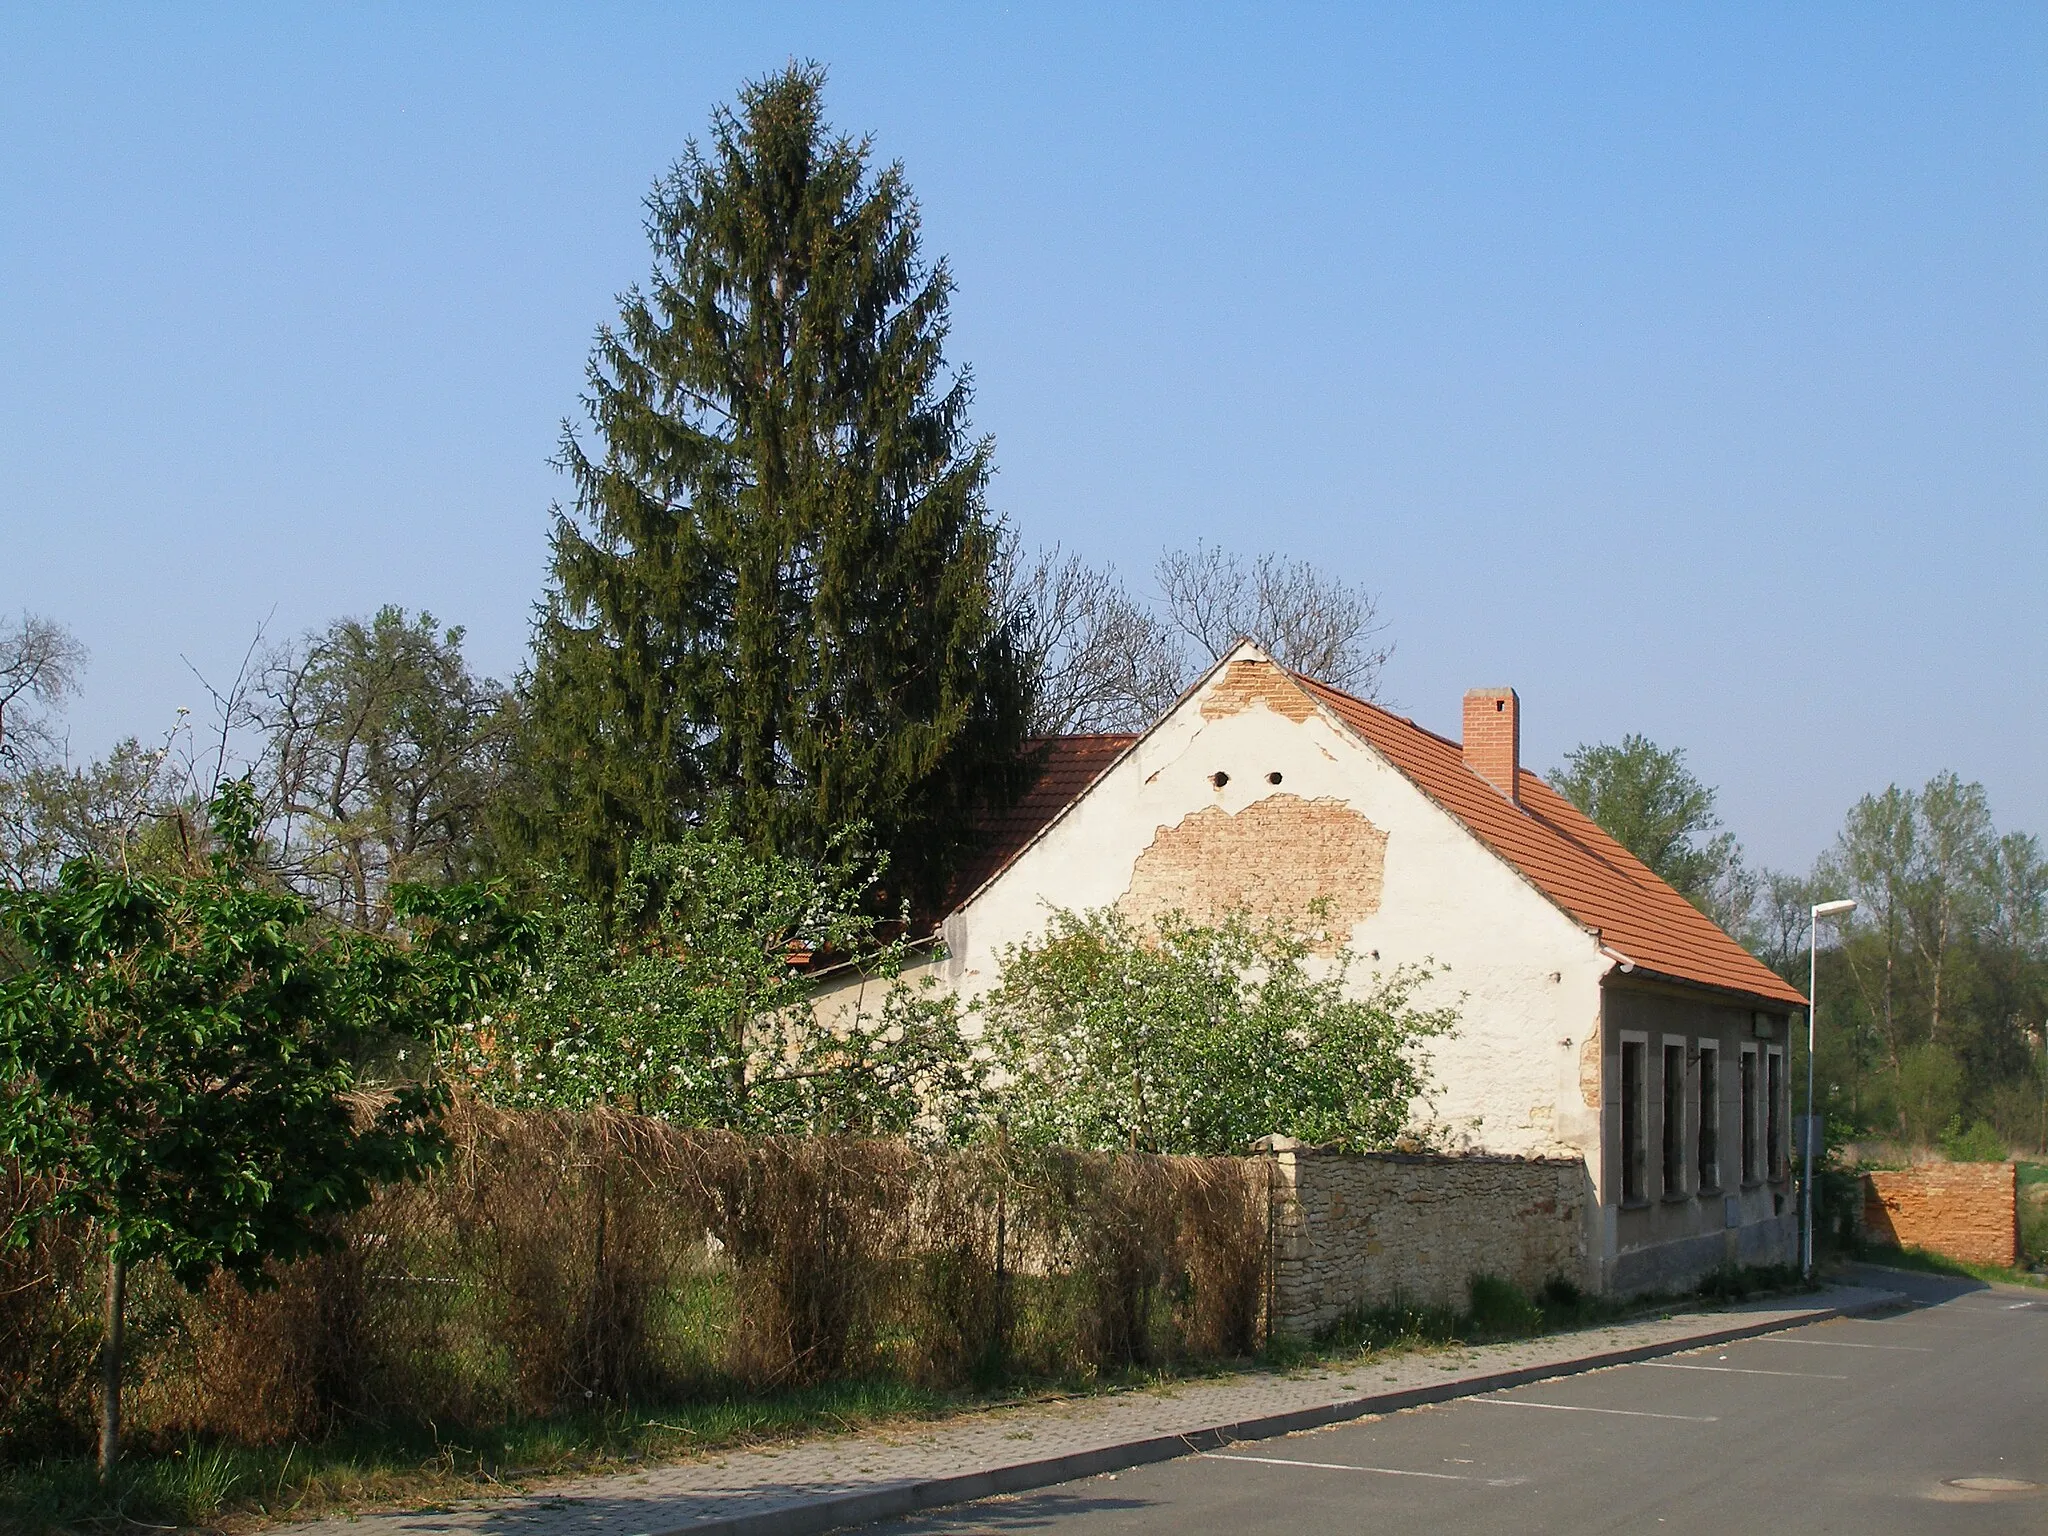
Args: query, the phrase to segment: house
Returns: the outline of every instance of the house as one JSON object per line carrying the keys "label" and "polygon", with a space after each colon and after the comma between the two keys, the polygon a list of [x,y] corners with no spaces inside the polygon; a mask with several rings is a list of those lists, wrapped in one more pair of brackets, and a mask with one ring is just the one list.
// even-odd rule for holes
{"label": "house", "polygon": [[1202,919],[1236,909],[1307,924],[1311,902],[1326,901],[1325,951],[1348,939],[1363,971],[1430,962],[1444,968],[1419,1000],[1458,1004],[1458,1033],[1430,1046],[1435,1090],[1414,1112],[1455,1146],[1488,1153],[1580,1157],[1593,1186],[1581,1284],[1624,1292],[1680,1283],[1727,1262],[1783,1262],[1796,1255],[1796,1213],[1788,1168],[1788,1032],[1805,999],[1520,763],[1520,699],[1508,688],[1466,694],[1462,743],[1284,668],[1245,641],[1141,736],[1076,736],[1050,742],[1037,785],[990,833],[944,925],[943,977],[968,998],[994,984],[1003,949],[1037,933],[1051,908],[1117,907],[1142,919],[1173,908]]}

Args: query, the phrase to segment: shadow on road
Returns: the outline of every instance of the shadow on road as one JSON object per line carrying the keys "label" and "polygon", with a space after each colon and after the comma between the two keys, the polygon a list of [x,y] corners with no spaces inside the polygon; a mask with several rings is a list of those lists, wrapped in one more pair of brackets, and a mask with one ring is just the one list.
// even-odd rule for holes
{"label": "shadow on road", "polygon": [[1855,1263],[1844,1267],[1845,1277],[1860,1285],[1901,1293],[1917,1306],[1936,1306],[1967,1294],[1992,1289],[1986,1282],[1967,1276],[1948,1276],[1891,1268],[1873,1264]]}
{"label": "shadow on road", "polygon": [[1090,1513],[1127,1513],[1151,1507],[1152,1501],[1143,1498],[1088,1496],[1061,1489],[1053,1489],[908,1517],[885,1528],[890,1536],[918,1536],[929,1533],[1016,1532],[1046,1529]]}

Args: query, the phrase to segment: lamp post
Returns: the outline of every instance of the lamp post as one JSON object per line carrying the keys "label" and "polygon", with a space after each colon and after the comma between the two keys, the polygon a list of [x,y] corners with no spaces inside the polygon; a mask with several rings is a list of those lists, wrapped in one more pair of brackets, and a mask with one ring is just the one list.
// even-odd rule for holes
{"label": "lamp post", "polygon": [[1819,920],[1846,915],[1854,910],[1857,904],[1853,899],[1840,899],[1813,905],[1810,915],[1810,968],[1808,1002],[1808,1046],[1806,1108],[1801,1152],[1802,1170],[1802,1269],[1805,1276],[1810,1277],[1814,1267],[1813,1199],[1814,1167],[1815,1025],[1817,1010],[1817,933]]}

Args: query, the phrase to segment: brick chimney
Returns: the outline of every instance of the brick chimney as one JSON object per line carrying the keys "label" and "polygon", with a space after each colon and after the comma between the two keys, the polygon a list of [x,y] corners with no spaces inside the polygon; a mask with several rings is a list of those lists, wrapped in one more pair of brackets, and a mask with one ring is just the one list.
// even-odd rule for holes
{"label": "brick chimney", "polygon": [[1466,766],[1489,782],[1519,807],[1518,782],[1519,758],[1519,698],[1512,688],[1471,689],[1464,695],[1462,753]]}

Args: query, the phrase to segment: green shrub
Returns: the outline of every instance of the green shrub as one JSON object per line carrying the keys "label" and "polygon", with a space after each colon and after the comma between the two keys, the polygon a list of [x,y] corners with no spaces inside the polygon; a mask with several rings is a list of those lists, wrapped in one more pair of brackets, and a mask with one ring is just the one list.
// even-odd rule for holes
{"label": "green shrub", "polygon": [[1472,1331],[1481,1336],[1522,1336],[1540,1331],[1544,1325],[1544,1313],[1518,1286],[1500,1276],[1481,1274],[1472,1277],[1469,1283],[1469,1315]]}
{"label": "green shrub", "polygon": [[1960,1117],[1951,1117],[1941,1138],[1941,1149],[1951,1162],[1966,1163],[2002,1162],[2008,1160],[2009,1152],[2004,1140],[1987,1120],[1978,1119],[1967,1131],[1962,1129]]}

